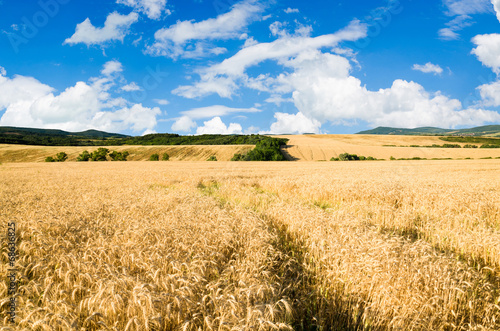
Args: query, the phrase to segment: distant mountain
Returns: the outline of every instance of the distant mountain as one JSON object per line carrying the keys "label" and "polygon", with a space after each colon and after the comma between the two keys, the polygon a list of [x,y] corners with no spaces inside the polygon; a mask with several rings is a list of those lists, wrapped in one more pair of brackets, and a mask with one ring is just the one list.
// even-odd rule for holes
{"label": "distant mountain", "polygon": [[0,126],[0,135],[27,135],[48,136],[69,137],[91,139],[118,138],[124,138],[129,136],[121,134],[111,133],[95,130],[88,130],[80,132],[69,132],[61,130],[53,129],[44,129],[32,128],[16,127]]}
{"label": "distant mountain", "polygon": [[402,128],[382,127],[378,127],[374,129],[359,132],[356,134],[365,134],[388,135],[436,135],[479,136],[500,136],[500,125],[490,125],[486,126],[482,126],[473,128],[465,129],[445,129],[433,127],[423,127],[411,129]]}
{"label": "distant mountain", "polygon": [[251,135],[229,135],[211,134],[188,136],[182,136],[178,134],[160,133],[141,136],[130,136],[94,130],[89,130],[82,132],[68,132],[59,130],[28,128],[8,127],[0,127],[0,144],[14,144],[48,146],[107,146],[140,145],[146,146],[153,145],[257,145],[262,145],[265,154],[269,148],[279,147],[281,145],[285,145],[288,139],[280,138],[271,138],[266,136],[253,134]]}
{"label": "distant mountain", "polygon": [[88,130],[81,132],[69,132],[61,130],[51,129],[26,128],[20,127],[0,127],[0,143],[9,144],[17,144],[59,146],[71,145],[76,146],[89,143],[90,141],[127,138],[130,136],[121,134],[111,133],[95,130]]}

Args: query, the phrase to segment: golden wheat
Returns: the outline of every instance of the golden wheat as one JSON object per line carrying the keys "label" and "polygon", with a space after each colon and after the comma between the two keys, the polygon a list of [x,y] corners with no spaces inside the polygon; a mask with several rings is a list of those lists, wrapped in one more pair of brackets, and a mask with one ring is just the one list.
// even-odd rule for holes
{"label": "golden wheat", "polygon": [[[0,282],[0,322],[5,329],[34,330],[244,330],[298,329],[375,330],[495,330],[500,328],[500,163],[496,160],[476,161],[441,161],[336,163],[172,162],[81,163],[51,164],[4,164],[0,166],[0,219],[4,230],[12,220],[17,223],[18,279],[16,325],[8,323],[9,298],[7,277]],[[1,274],[7,273],[7,243],[2,240]]]}

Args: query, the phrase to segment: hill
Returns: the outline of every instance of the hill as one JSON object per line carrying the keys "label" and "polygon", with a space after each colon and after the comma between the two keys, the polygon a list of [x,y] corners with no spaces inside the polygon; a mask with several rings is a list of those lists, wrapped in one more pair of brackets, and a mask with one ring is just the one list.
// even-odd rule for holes
{"label": "hill", "polygon": [[[229,161],[236,153],[246,154],[256,146],[252,145],[222,145],[217,146],[213,145],[193,146],[184,145],[182,146],[106,146],[108,149],[119,152],[129,151],[128,161],[147,161],[152,154],[160,154],[167,153],[170,157],[170,161],[206,161],[210,156],[215,155],[218,161]],[[79,154],[86,150],[92,152],[99,147],[73,146],[37,146],[0,144],[0,163],[25,162],[44,162],[45,158],[49,156],[53,156],[60,152],[65,152],[68,156],[67,162],[71,162],[75,161]]]}
{"label": "hill", "polygon": [[365,134],[388,135],[433,135],[474,136],[500,136],[500,125],[489,125],[487,126],[483,126],[465,129],[445,129],[433,127],[422,127],[411,129],[402,128],[382,127],[378,127],[374,129],[359,132],[356,134]]}
{"label": "hill", "polygon": [[111,133],[95,130],[88,130],[81,132],[69,132],[61,130],[51,129],[26,128],[20,127],[11,127],[5,126],[0,128],[0,143],[9,144],[39,145],[48,146],[75,146],[89,144],[93,144],[93,141],[98,140],[103,141],[109,139],[123,139],[129,137],[129,136],[121,134]]}
{"label": "hill", "polygon": [[[329,160],[333,157],[337,157],[343,153],[348,153],[388,160],[391,156],[395,158],[412,158],[416,157],[429,159],[436,158],[444,158],[461,159],[470,158],[477,159],[490,157],[493,158],[500,157],[500,148],[438,148],[434,147],[430,148],[425,146],[437,145],[441,146],[447,143],[438,136],[394,135],[370,135],[353,134],[349,135],[284,135],[276,137],[289,139],[287,145],[281,148],[288,160],[305,161],[314,161]],[[464,146],[472,142],[459,142],[455,143]],[[474,145],[480,146],[482,141]]]}
{"label": "hill", "polygon": [[[277,139],[259,135],[229,135],[211,134],[191,136],[183,136],[176,134],[163,133],[159,134],[150,134],[142,136],[130,136],[94,130],[89,130],[81,132],[68,132],[60,130],[7,127],[0,127],[0,144],[14,144],[27,145],[50,146],[109,146],[140,145],[144,146],[153,145],[256,145],[260,142],[273,140]],[[279,144],[285,144],[286,142],[279,141]]]}

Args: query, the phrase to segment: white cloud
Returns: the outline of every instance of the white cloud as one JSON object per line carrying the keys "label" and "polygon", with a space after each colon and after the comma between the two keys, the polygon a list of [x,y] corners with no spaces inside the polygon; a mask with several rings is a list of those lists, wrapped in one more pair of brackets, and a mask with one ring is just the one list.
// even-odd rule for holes
{"label": "white cloud", "polygon": [[199,57],[213,54],[217,55],[226,51],[224,48],[214,47],[205,41],[210,40],[217,40],[238,39],[249,24],[259,18],[258,14],[262,12],[264,7],[255,0],[247,0],[234,5],[229,12],[207,20],[198,22],[188,21],[178,21],[172,26],[158,30],[155,34],[155,43],[147,48],[147,53],[158,56],[165,56],[173,58],[184,57]]}
{"label": "white cloud", "polygon": [[497,18],[500,22],[500,0],[491,0],[492,3],[494,7],[494,9],[496,13]]}
{"label": "white cloud", "polygon": [[272,95],[264,101],[268,103],[273,103],[277,105],[278,106],[280,106],[282,103],[293,102],[293,99],[291,98],[283,98],[281,95],[275,94]]}
{"label": "white cloud", "polygon": [[158,107],[151,108],[145,107],[141,104],[135,104],[131,107],[124,107],[118,110],[112,112],[108,111],[101,111],[95,114],[93,120],[93,124],[105,131],[121,131],[130,128],[135,132],[139,132],[144,131],[144,134],[156,132],[152,129],[157,125],[156,117],[162,113]]}
{"label": "white cloud", "polygon": [[472,25],[472,18],[468,15],[461,15],[456,17],[452,20],[445,24],[449,27],[440,29],[438,33],[441,39],[446,40],[456,40],[460,38],[460,36],[457,32],[461,31],[463,29]]}
{"label": "white cloud", "polygon": [[449,16],[467,15],[476,14],[486,13],[491,12],[491,0],[444,0],[443,2],[447,9],[445,13]]}
{"label": "white cloud", "polygon": [[234,123],[230,123],[228,127],[223,123],[220,117],[214,117],[213,119],[204,122],[204,126],[197,127],[196,133],[197,135],[206,134],[242,134],[242,128],[240,124]]}
{"label": "white cloud", "polygon": [[122,72],[123,70],[122,64],[119,61],[113,60],[105,63],[102,70],[101,69],[101,74],[108,76],[112,75],[113,73]]}
{"label": "white cloud", "polygon": [[169,101],[165,99],[153,99],[153,101],[160,105],[168,105],[169,103]]}
{"label": "white cloud", "polygon": [[121,86],[121,90],[128,92],[137,91],[139,91],[143,89],[134,82],[131,83],[126,85],[122,87]]}
{"label": "white cloud", "polygon": [[291,114],[276,112],[278,113],[273,114],[277,121],[271,124],[270,130],[267,132],[260,132],[263,134],[267,133],[276,134],[284,134],[288,133],[292,134],[315,133],[320,133],[321,123],[314,119],[310,119],[306,117],[303,113],[299,112],[296,114]]}
{"label": "white cloud", "polygon": [[148,18],[156,20],[160,19],[163,12],[167,15],[171,14],[170,10],[165,9],[167,0],[117,0],[117,4],[122,4],[133,8],[137,11],[146,14]]}
{"label": "white cloud", "polygon": [[132,24],[138,21],[138,13],[133,12],[128,15],[122,15],[114,11],[113,13],[109,14],[102,28],[98,28],[94,27],[88,18],[83,22],[77,25],[75,33],[69,38],[64,41],[64,44],[69,44],[73,45],[79,43],[83,43],[88,46],[93,45],[101,45],[107,42],[116,40],[123,41],[123,40]]}
{"label": "white cloud", "polygon": [[291,57],[296,56],[301,53],[326,47],[334,47],[343,41],[353,41],[366,36],[367,32],[367,28],[366,24],[362,24],[358,20],[354,20],[345,28],[333,34],[323,35],[316,37],[302,36],[285,36],[269,43],[261,43],[250,46],[241,50],[233,56],[219,63],[200,71],[201,80],[190,86],[181,86],[171,92],[187,98],[194,98],[216,93],[220,96],[229,98],[233,95],[237,88],[236,79],[241,78],[245,79],[245,72],[247,68],[258,64],[266,60],[274,60],[282,63]]}
{"label": "white cloud", "polygon": [[299,13],[299,9],[293,8],[288,7],[288,8],[283,11],[288,14],[293,13]]}
{"label": "white cloud", "polygon": [[500,106],[500,81],[498,81],[488,84],[484,84],[480,86],[477,88],[480,92],[480,94],[483,100],[483,105],[486,106]]}
{"label": "white cloud", "polygon": [[463,109],[461,103],[455,99],[450,99],[438,92],[434,93],[429,93],[419,84],[402,80],[395,80],[390,88],[371,91],[361,84],[361,80],[344,73],[351,67],[346,60],[336,55],[318,53],[313,57],[309,56],[291,63],[295,71],[290,77],[290,81],[294,89],[293,95],[294,103],[298,110],[308,118],[317,120],[323,123],[327,121],[337,124],[361,120],[365,121],[374,126],[385,126],[408,127],[431,126],[454,127],[458,125],[478,125],[488,122],[500,121],[500,114],[496,112],[473,108]]}
{"label": "white cloud", "polygon": [[486,34],[482,35],[478,35],[473,38],[472,41],[477,47],[473,49],[471,53],[475,54],[479,60],[484,65],[492,69],[496,74],[500,74],[500,34]]}
{"label": "white cloud", "polygon": [[238,113],[252,113],[261,112],[261,110],[254,108],[232,108],[221,105],[216,105],[212,106],[205,107],[192,109],[187,111],[183,111],[180,113],[192,119],[199,119],[215,117],[224,116],[229,114]]}
{"label": "white cloud", "polygon": [[197,124],[190,117],[186,116],[182,116],[175,121],[171,127],[172,131],[190,132],[192,128],[196,128]]}
{"label": "white cloud", "polygon": [[[323,53],[322,49],[327,47],[333,51],[341,41],[358,39],[366,36],[366,25],[354,20],[348,27],[333,34],[315,37],[280,34],[280,38],[270,43],[259,43],[243,49],[230,58],[199,71],[200,80],[189,86],[180,86],[172,93],[192,98],[216,93],[220,96],[230,98],[242,86],[271,94],[269,101],[279,101],[289,99],[289,93],[298,111],[295,115],[276,113],[277,121],[271,129],[284,132],[318,132],[323,123],[346,124],[362,121],[374,126],[390,126],[407,127],[432,126],[455,127],[459,125],[479,125],[489,122],[500,122],[500,113],[477,108],[464,108],[459,100],[452,99],[439,92],[428,92],[419,84],[398,79],[388,88],[372,91],[367,89],[358,78],[351,76],[351,62],[345,57],[337,54]],[[267,60],[271,60],[283,67],[282,73],[273,78],[270,74],[261,74],[256,77],[249,77],[248,69]],[[417,68],[425,71],[438,73],[439,67],[430,63]]]}
{"label": "white cloud", "polygon": [[443,71],[443,69],[438,65],[433,64],[429,62],[424,65],[414,64],[412,68],[413,70],[420,71],[424,73],[432,73],[436,75],[440,75]]}
{"label": "white cloud", "polygon": [[[127,101],[121,98],[113,98],[108,91],[115,84],[112,78],[108,76],[91,78],[88,83],[80,81],[56,95],[53,88],[30,77],[18,76],[11,78],[0,76],[0,110],[6,109],[0,120],[0,125],[24,126],[29,127],[56,128],[71,131],[77,131],[89,129],[96,129],[108,131],[121,131],[129,128],[135,131],[152,130],[156,125],[156,117],[161,113],[158,107],[148,108],[138,104],[129,105]],[[105,65],[105,69],[110,67]]]}
{"label": "white cloud", "polygon": [[1,65],[0,67],[0,76],[6,76],[7,73],[6,72],[5,67],[4,69]]}
{"label": "white cloud", "polygon": [[440,29],[438,33],[441,39],[446,40],[455,40],[460,38],[458,32],[467,27],[473,24],[471,15],[488,13],[492,12],[491,1],[498,1],[496,0],[444,0],[443,3],[446,8],[445,13],[447,16],[456,17],[446,24],[447,28]]}
{"label": "white cloud", "polygon": [[439,35],[441,39],[446,40],[455,40],[459,39],[460,35],[452,29],[450,28],[443,28],[438,31],[438,35]]}

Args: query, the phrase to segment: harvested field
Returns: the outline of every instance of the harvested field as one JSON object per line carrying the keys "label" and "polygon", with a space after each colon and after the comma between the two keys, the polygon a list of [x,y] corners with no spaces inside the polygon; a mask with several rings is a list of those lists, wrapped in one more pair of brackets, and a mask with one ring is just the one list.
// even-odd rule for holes
{"label": "harvested field", "polygon": [[[499,330],[500,323],[500,160],[448,160],[444,161],[355,162],[173,162],[5,163],[0,166],[0,221],[4,230],[11,221],[17,222],[17,276],[20,281],[16,296],[16,330],[292,330]],[[8,326],[9,297],[6,292],[10,281],[4,277],[0,283],[0,325]],[[7,243],[2,241],[1,274],[7,274]]]}
{"label": "harvested field", "polygon": [[[409,158],[418,157],[430,159],[435,158],[444,158],[461,159],[469,157],[475,159],[486,157],[500,157],[500,149],[441,148],[405,147],[392,147],[383,145],[408,146],[413,145],[426,146],[436,144],[440,146],[448,142],[439,139],[439,137],[427,136],[407,136],[385,135],[286,135],[282,136],[276,136],[290,139],[287,145],[283,150],[288,156],[289,160],[310,161],[328,160],[332,157],[336,157],[342,153],[348,153],[374,157],[380,159],[388,159],[392,156],[396,158]],[[462,143],[459,145],[466,145]]]}
{"label": "harvested field", "polygon": [[[163,153],[168,153],[171,161],[204,161],[211,156],[215,155],[219,161],[229,161],[235,153],[246,153],[255,147],[252,145],[184,145],[180,146],[103,146],[110,150],[114,150],[118,152],[127,151],[130,153],[128,160],[135,161],[141,161],[148,160],[151,154],[157,153],[161,155]],[[86,150],[90,152],[98,149],[98,146],[38,146],[18,145],[0,144],[0,162],[43,162],[46,157],[55,155],[60,152],[66,152],[68,155],[68,161],[75,161],[79,154]]]}

